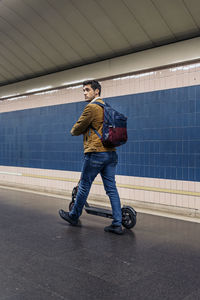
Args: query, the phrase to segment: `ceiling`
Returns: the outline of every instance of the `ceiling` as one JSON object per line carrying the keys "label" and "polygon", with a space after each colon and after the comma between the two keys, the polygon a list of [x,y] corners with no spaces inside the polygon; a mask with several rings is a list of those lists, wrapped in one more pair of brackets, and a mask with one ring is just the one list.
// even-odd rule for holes
{"label": "ceiling", "polygon": [[81,0],[0,0],[0,86],[56,72],[123,55],[195,37],[200,36],[200,0],[194,0]]}

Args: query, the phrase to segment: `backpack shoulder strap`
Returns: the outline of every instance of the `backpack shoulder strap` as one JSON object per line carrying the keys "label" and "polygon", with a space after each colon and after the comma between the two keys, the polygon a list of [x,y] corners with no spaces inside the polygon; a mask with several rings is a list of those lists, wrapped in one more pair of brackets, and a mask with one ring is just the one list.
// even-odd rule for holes
{"label": "backpack shoulder strap", "polygon": [[[102,107],[103,109],[105,106],[105,104],[95,101],[89,104],[96,104]],[[95,132],[97,136],[101,139],[102,137],[98,132],[96,129],[91,126],[91,129]]]}
{"label": "backpack shoulder strap", "polygon": [[90,125],[91,128],[100,139],[102,138],[102,137],[96,129],[91,126]]}
{"label": "backpack shoulder strap", "polygon": [[105,106],[105,104],[95,101],[96,102],[89,103],[92,104],[96,104],[104,108]]}

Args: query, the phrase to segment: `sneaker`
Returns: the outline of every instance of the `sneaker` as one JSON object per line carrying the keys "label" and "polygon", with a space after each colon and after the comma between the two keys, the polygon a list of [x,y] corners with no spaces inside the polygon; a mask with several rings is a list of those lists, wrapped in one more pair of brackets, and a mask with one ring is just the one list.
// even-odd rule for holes
{"label": "sneaker", "polygon": [[115,225],[111,224],[110,226],[106,226],[104,229],[105,232],[109,232],[114,233],[120,235],[122,235],[124,233],[122,229],[122,226],[120,225]]}
{"label": "sneaker", "polygon": [[64,210],[60,209],[59,212],[60,217],[71,224],[71,225],[76,226],[78,223],[78,219],[76,220],[77,219],[73,219],[69,216],[69,212],[65,212]]}

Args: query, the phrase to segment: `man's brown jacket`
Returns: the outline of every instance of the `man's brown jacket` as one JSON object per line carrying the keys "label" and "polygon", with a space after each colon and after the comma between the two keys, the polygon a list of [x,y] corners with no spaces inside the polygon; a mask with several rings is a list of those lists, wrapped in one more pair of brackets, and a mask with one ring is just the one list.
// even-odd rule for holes
{"label": "man's brown jacket", "polygon": [[[114,148],[108,148],[104,147],[100,139],[97,135],[92,129],[93,128],[97,130],[100,135],[102,135],[103,119],[104,114],[103,110],[104,109],[97,104],[95,104],[89,103],[85,108],[82,114],[79,119],[72,128],[71,130],[71,134],[77,136],[83,134],[84,149],[84,153],[91,152],[102,152],[113,151],[116,149]],[[104,103],[102,99],[98,98],[97,102]]]}

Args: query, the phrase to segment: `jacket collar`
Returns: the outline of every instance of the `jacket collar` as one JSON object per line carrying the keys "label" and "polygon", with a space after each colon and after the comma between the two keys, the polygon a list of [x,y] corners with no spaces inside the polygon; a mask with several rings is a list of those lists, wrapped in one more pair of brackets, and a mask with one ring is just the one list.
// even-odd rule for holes
{"label": "jacket collar", "polygon": [[91,103],[92,103],[96,101],[97,100],[103,100],[99,97],[97,97],[90,102]]}

